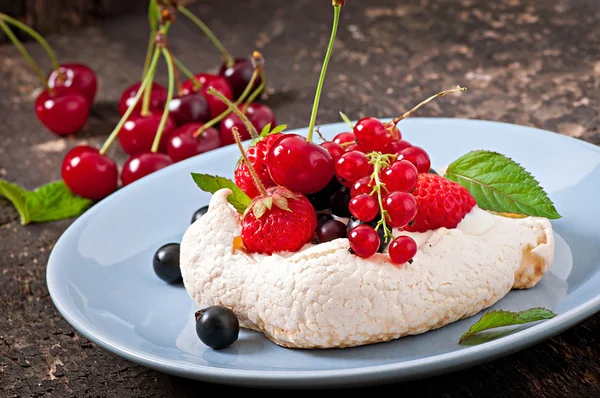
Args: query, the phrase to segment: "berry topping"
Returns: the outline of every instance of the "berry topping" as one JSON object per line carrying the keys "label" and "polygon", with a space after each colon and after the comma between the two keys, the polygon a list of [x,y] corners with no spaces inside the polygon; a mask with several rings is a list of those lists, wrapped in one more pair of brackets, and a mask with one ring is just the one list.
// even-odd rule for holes
{"label": "berry topping", "polygon": [[413,164],[406,160],[400,160],[398,161],[394,161],[390,166],[383,169],[380,176],[382,183],[384,183],[387,191],[391,192],[394,191],[398,191],[411,192],[415,185],[417,180],[418,170]]}
{"label": "berry topping", "polygon": [[399,236],[391,242],[388,251],[389,251],[389,255],[392,261],[397,264],[403,264],[407,262],[410,262],[417,252],[417,245],[415,241],[411,237],[407,236]]}
{"label": "berry topping", "polygon": [[334,161],[336,161],[344,154],[345,150],[342,146],[334,142],[327,141],[320,144],[323,147],[328,150]]}
{"label": "berry topping", "polygon": [[351,190],[351,197],[355,197],[361,194],[368,194],[370,195],[374,193],[373,185],[374,187],[374,182],[370,176],[366,176],[359,179],[352,185]]}
{"label": "berry topping", "polygon": [[361,221],[368,222],[372,220],[378,215],[379,209],[376,201],[371,195],[366,193],[362,193],[354,197],[350,201],[349,206],[349,210],[352,215]]}
{"label": "berry topping", "polygon": [[417,212],[417,205],[414,196],[407,192],[402,192],[396,191],[388,194],[385,198],[382,206],[387,213],[387,221],[390,226],[397,228],[401,228],[408,224],[415,216]]}
{"label": "berry topping", "polygon": [[408,141],[402,140],[395,140],[390,142],[384,147],[382,152],[386,154],[399,154],[405,149],[411,146],[412,146]]}
{"label": "berry topping", "polygon": [[331,209],[333,214],[339,217],[350,217],[351,215],[349,208],[349,203],[351,199],[350,189],[346,187],[342,187],[336,192],[335,192],[331,198]]}
{"label": "berry topping", "polygon": [[431,162],[429,156],[423,148],[415,146],[411,146],[403,150],[401,153],[404,159],[415,165],[419,173],[428,173],[431,167]]}
{"label": "berry topping", "polygon": [[169,243],[159,248],[155,254],[153,260],[153,268],[156,275],[162,280],[168,283],[172,284],[180,282],[182,279],[180,267],[180,244],[176,243]]}
{"label": "berry topping", "polygon": [[370,257],[376,253],[380,245],[380,238],[377,232],[370,226],[366,224],[361,224],[351,230],[348,236],[349,241],[352,252],[361,257],[366,258]]}
{"label": "berry topping", "polygon": [[337,134],[332,141],[342,146],[356,142],[356,136],[351,132],[343,132],[338,134]]}
{"label": "berry topping", "polygon": [[227,348],[237,341],[239,334],[239,321],[233,311],[228,308],[221,306],[211,306],[204,309],[197,311],[195,315],[196,327],[196,332],[201,341],[210,348],[217,350]]}
{"label": "berry topping", "polygon": [[320,243],[328,242],[337,239],[341,238],[345,238],[347,233],[346,230],[346,225],[340,221],[336,220],[331,220],[326,222],[318,227],[316,233],[319,244]]}
{"label": "berry topping", "polygon": [[[263,185],[267,188],[269,188],[275,185],[269,174],[267,166],[267,156],[272,145],[276,141],[283,135],[281,134],[272,134],[261,139],[254,145],[247,149],[246,153],[247,157]],[[234,173],[234,180],[237,186],[251,198],[258,196],[260,192],[257,188],[249,169],[245,162],[239,161]]]}
{"label": "berry topping", "polygon": [[354,135],[356,136],[356,140],[361,149],[366,152],[381,151],[393,140],[392,134],[379,119],[372,117],[367,117],[359,120],[354,127]]}
{"label": "berry topping", "polygon": [[335,169],[338,176],[351,184],[352,184],[362,177],[367,176],[372,171],[367,156],[362,152],[354,150],[354,151],[347,152],[338,159],[335,165]]}

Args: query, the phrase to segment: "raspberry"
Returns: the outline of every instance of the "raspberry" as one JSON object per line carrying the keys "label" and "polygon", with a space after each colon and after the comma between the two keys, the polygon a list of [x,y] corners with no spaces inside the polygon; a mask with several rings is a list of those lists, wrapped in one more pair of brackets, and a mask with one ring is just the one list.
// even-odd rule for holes
{"label": "raspberry", "polygon": [[423,232],[443,227],[450,229],[455,228],[458,224],[471,210],[476,204],[475,200],[467,190],[462,186],[438,175],[422,173],[418,175],[417,183],[413,192],[417,203],[417,213],[413,221],[407,225],[404,229],[412,232]]}
{"label": "raspberry", "polygon": [[[246,153],[249,159],[261,181],[266,188],[276,186],[269,174],[267,166],[267,157],[269,150],[274,142],[283,135],[278,133],[266,136],[254,145],[247,149]],[[251,198],[257,197],[259,192],[248,168],[244,161],[240,161],[237,166],[234,173],[234,178],[235,184]]]}
{"label": "raspberry", "polygon": [[268,197],[259,196],[254,199],[244,214],[241,225],[242,225],[241,237],[245,247],[250,252],[270,255],[276,252],[290,251],[294,252],[299,250],[305,244],[311,241],[315,233],[317,222],[316,212],[307,198],[300,194],[295,194],[283,187],[274,187],[267,190]]}

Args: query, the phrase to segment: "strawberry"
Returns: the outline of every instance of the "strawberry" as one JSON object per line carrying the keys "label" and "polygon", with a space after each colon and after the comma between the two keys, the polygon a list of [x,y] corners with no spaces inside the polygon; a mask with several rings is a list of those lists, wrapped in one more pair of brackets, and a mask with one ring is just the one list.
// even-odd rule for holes
{"label": "strawberry", "polygon": [[315,210],[307,198],[300,194],[295,194],[283,187],[272,187],[267,190],[267,195],[259,195],[254,199],[244,213],[241,224],[241,237],[245,247],[250,252],[270,255],[276,252],[289,251],[294,252],[299,250],[302,246],[310,241],[314,235],[317,225],[317,219]]}
{"label": "strawberry", "polygon": [[[267,167],[267,156],[270,149],[274,142],[278,140],[283,134],[277,133],[262,138],[254,145],[247,149],[246,154],[262,183],[267,188],[275,186],[269,174]],[[245,162],[240,161],[237,166],[234,173],[234,178],[235,184],[251,198],[254,198],[259,195],[259,191],[256,186],[249,169]]]}
{"label": "strawberry", "polygon": [[417,203],[417,213],[413,221],[407,225],[404,229],[411,232],[423,232],[443,227],[450,229],[455,228],[458,224],[465,216],[476,204],[475,200],[467,190],[462,186],[435,174],[419,173],[417,181],[413,193]]}

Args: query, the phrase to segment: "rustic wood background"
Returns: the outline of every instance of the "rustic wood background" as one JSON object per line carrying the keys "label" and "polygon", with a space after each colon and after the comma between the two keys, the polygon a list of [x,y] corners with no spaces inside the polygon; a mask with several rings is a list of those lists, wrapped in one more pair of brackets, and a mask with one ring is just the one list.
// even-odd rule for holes
{"label": "rustic wood background", "polygon": [[[355,119],[364,115],[395,116],[431,93],[459,84],[470,87],[465,95],[440,100],[427,106],[418,115],[487,119],[544,128],[600,144],[600,2],[596,0],[454,0],[348,1],[344,12],[321,103],[319,123],[338,122],[340,109]],[[75,332],[53,307],[45,283],[45,266],[51,248],[72,220],[20,227],[15,211],[0,198],[0,397],[51,397],[189,397],[201,395],[214,386],[169,376],[133,364],[105,351]],[[25,63],[10,45],[0,46],[0,177],[31,188],[60,177],[60,159],[71,146],[84,142],[100,145],[117,121],[116,102],[122,90],[140,76],[147,38],[146,15],[142,12],[116,17],[99,24],[48,37],[63,61],[82,61],[92,66],[100,76],[99,95],[88,125],[75,137],[57,140],[36,121],[32,104],[40,88]],[[331,15],[328,1],[225,0],[200,2],[192,8],[210,24],[235,55],[246,56],[256,47],[265,55],[270,86],[268,103],[273,107],[280,122],[295,128],[307,125],[314,89],[329,35]],[[436,396],[451,397],[600,397],[600,314],[582,324],[532,348],[477,367],[434,378],[394,385],[394,395],[406,397]],[[219,60],[209,43],[187,22],[182,20],[173,28],[170,42],[175,53],[195,71],[214,70]],[[43,51],[33,43],[26,44],[35,56],[43,60]],[[107,1],[71,1],[91,8]],[[15,2],[0,0],[0,4],[41,4],[43,0]],[[240,389],[220,386],[218,391],[248,393]],[[369,393],[388,392],[385,387],[370,387]],[[116,147],[111,153],[123,162],[123,156]]]}

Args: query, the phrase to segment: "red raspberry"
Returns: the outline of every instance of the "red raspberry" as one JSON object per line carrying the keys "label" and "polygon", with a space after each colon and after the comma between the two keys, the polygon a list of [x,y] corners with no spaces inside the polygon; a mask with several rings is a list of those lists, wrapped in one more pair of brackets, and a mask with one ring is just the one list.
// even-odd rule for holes
{"label": "red raspberry", "polygon": [[[276,186],[269,174],[267,166],[267,156],[272,144],[283,135],[279,133],[266,136],[254,145],[247,149],[246,154],[261,181],[266,188]],[[235,184],[251,198],[257,197],[259,193],[248,167],[244,162],[240,160],[234,172],[234,178]]]}
{"label": "red raspberry", "polygon": [[315,210],[307,198],[300,194],[295,194],[283,187],[274,187],[267,190],[268,197],[259,196],[254,199],[243,215],[241,237],[245,247],[250,252],[271,255],[272,253],[286,251],[296,252],[313,238],[317,225],[317,219]]}
{"label": "red raspberry", "polygon": [[474,199],[468,191],[462,186],[435,174],[422,173],[418,175],[417,183],[413,192],[417,203],[417,213],[413,221],[407,225],[404,229],[412,232],[423,232],[443,227],[450,229],[455,228],[468,212],[469,213],[476,203]]}

